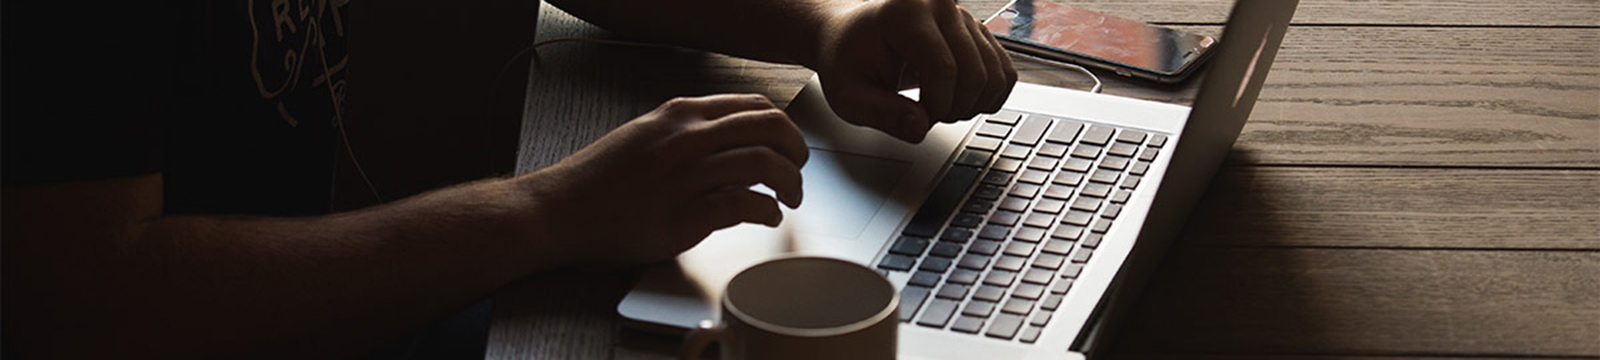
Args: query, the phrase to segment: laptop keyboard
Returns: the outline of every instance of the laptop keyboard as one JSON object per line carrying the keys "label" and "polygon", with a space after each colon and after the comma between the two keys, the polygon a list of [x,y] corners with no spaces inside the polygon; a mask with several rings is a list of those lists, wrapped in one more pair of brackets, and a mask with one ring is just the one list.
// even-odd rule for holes
{"label": "laptop keyboard", "polygon": [[899,320],[921,326],[1026,343],[1035,342],[1132,194],[1166,142],[1167,136],[1099,124],[1005,111],[986,117],[933,191],[877,266],[886,270],[912,273],[903,291]]}

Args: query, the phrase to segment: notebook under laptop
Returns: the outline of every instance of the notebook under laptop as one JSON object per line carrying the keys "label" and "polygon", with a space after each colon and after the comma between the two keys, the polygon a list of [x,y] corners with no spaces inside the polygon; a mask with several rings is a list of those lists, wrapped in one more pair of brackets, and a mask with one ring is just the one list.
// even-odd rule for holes
{"label": "notebook under laptop", "polygon": [[936,126],[922,144],[907,144],[880,133],[844,123],[831,112],[814,78],[786,109],[805,134],[812,158],[802,170],[806,199],[801,208],[788,212],[780,229],[743,225],[719,231],[672,262],[651,270],[617,307],[620,314],[642,327],[686,329],[714,316],[723,285],[742,269],[765,260],[794,253],[840,258],[882,270],[901,292],[900,355],[909,359],[1033,358],[1081,358],[1093,350],[1100,331],[1139,287],[1175,236],[1239,134],[1255,102],[1298,1],[1240,0],[1235,5],[1193,108],[1019,82],[1002,112],[955,124]]}

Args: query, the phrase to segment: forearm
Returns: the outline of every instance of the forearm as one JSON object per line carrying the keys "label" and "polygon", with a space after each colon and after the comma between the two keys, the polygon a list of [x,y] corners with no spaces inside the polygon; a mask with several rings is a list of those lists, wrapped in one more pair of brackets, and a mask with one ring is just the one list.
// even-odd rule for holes
{"label": "forearm", "polygon": [[[205,357],[347,355],[397,337],[472,303],[496,288],[536,269],[557,265],[559,251],[540,239],[539,217],[525,210],[534,200],[513,181],[480,182],[432,192],[389,205],[356,212],[309,218],[272,218],[220,216],[165,216],[131,228],[122,241],[97,249],[83,246],[72,261],[45,262],[41,282],[39,307],[56,313],[38,315],[30,328],[43,327],[48,338],[106,344],[102,347],[76,347],[127,354],[132,350],[149,354],[195,355]],[[48,319],[79,325],[75,328],[56,328]],[[60,256],[65,249],[29,255]]]}
{"label": "forearm", "polygon": [[582,0],[551,0],[550,2],[579,17],[613,31],[649,40],[682,45],[757,60],[813,66],[821,32],[828,28],[825,23],[834,13],[862,0],[694,0],[672,1]]}

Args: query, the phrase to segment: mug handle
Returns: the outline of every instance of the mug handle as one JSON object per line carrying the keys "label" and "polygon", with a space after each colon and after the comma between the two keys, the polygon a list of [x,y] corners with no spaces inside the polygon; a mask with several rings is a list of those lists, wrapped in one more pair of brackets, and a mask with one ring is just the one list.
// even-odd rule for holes
{"label": "mug handle", "polygon": [[709,320],[702,320],[695,329],[692,329],[686,337],[684,345],[680,350],[678,358],[681,360],[699,360],[704,351],[712,342],[723,341],[725,333],[724,329],[716,325],[715,321]]}

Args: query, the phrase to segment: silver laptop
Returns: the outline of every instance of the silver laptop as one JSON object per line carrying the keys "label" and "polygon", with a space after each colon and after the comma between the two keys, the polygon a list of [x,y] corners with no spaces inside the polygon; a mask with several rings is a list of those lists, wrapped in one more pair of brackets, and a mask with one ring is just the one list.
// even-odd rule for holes
{"label": "silver laptop", "polygon": [[830,111],[817,80],[810,81],[787,109],[811,147],[811,160],[802,170],[806,199],[801,207],[789,212],[780,228],[743,225],[719,231],[672,262],[651,270],[617,307],[635,326],[688,329],[701,320],[714,318],[724,284],[742,269],[768,259],[795,254],[834,257],[880,269],[901,291],[899,354],[905,359],[1064,359],[1085,357],[1140,287],[1182,225],[1242,129],[1290,22],[1297,0],[1240,0],[1235,5],[1193,108],[1019,82],[1002,112],[955,124],[937,125],[922,144],[906,144],[881,133],[846,124]]}

